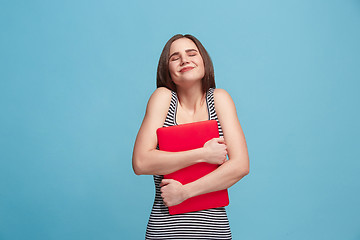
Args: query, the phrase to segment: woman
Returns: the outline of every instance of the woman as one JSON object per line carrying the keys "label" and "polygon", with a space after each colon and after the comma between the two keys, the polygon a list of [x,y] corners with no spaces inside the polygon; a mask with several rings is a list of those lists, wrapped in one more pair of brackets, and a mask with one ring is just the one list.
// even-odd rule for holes
{"label": "woman", "polygon": [[[157,73],[157,88],[151,96],[148,102],[145,116],[135,142],[133,154],[133,170],[138,175],[154,175],[156,193],[155,200],[146,231],[146,239],[231,239],[231,233],[225,208],[217,208],[175,215],[169,215],[167,207],[176,205],[191,197],[228,188],[237,182],[249,173],[249,162],[245,138],[238,119],[234,103],[229,94],[224,89],[215,89],[213,65],[207,52],[201,43],[193,36],[179,34],[172,37],[166,44],[160,57]],[[202,148],[180,152],[169,152],[158,150],[156,131],[158,128],[212,119],[218,120],[220,138],[214,138],[205,143]],[[163,179],[163,175],[168,174],[198,162],[206,162],[220,165],[217,169],[205,176],[191,183],[184,185],[173,179]]]}

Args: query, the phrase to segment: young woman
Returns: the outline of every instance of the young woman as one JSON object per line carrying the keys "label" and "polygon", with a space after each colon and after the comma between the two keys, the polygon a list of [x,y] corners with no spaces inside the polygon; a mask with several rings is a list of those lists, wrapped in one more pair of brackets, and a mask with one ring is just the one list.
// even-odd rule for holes
{"label": "young woman", "polygon": [[[191,197],[228,188],[233,185],[249,173],[249,160],[245,138],[237,116],[235,105],[229,94],[224,89],[215,89],[214,71],[211,59],[202,44],[193,35],[177,35],[172,37],[166,44],[160,57],[157,73],[157,88],[151,96],[147,105],[145,116],[135,142],[133,154],[133,170],[138,175],[154,175],[156,193],[155,200],[147,227],[146,234],[146,239],[231,239],[231,233],[225,207],[217,208],[175,215],[170,215],[167,207],[176,205]],[[158,149],[156,132],[157,128],[213,119],[217,120],[220,138],[214,138],[205,143],[202,148],[180,152],[166,152]],[[206,162],[220,165],[217,169],[205,176],[191,183],[184,185],[173,179],[163,179],[163,175],[168,174],[198,162]]]}

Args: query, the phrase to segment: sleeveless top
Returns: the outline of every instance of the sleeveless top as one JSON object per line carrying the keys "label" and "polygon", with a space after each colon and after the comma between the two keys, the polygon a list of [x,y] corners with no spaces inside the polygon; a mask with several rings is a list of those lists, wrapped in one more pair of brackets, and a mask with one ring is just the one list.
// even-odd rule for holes
{"label": "sleeveless top", "polygon": [[[224,207],[210,209],[174,215],[170,215],[168,209],[164,204],[161,195],[160,186],[159,186],[163,178],[163,175],[154,175],[155,191],[155,199],[147,226],[145,239],[149,240],[156,239],[232,239],[229,223],[226,211]],[[213,96],[214,88],[210,88],[206,94],[206,100],[208,112],[208,120],[217,120],[220,138],[223,136],[222,128],[218,120],[214,105],[214,98]],[[172,96],[169,108],[163,127],[178,125],[176,122],[176,111],[178,103],[178,100],[176,92],[172,91]]]}

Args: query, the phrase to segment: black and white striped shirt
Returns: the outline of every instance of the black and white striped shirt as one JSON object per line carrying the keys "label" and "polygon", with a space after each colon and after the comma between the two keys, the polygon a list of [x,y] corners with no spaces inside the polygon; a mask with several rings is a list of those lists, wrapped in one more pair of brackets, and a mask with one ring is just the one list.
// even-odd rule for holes
{"label": "black and white striped shirt", "polygon": [[[158,239],[232,239],[228,218],[224,207],[204,210],[174,215],[170,215],[168,209],[164,204],[161,195],[160,188],[160,184],[163,178],[161,175],[154,175],[154,180],[156,192],[154,204],[151,212],[146,231],[146,240]],[[213,96],[214,88],[210,88],[206,94],[206,100],[208,111],[209,120],[216,120],[218,124],[219,134],[221,138],[223,135],[222,129],[217,117],[214,104],[214,98]],[[166,127],[176,125],[176,110],[178,103],[177,94],[172,91],[172,97],[166,119],[163,126]]]}

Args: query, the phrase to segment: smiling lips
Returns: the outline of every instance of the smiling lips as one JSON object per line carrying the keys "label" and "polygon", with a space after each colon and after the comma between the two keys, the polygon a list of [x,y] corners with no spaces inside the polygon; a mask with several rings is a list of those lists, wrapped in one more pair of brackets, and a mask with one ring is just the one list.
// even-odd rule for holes
{"label": "smiling lips", "polygon": [[186,67],[182,69],[181,68],[180,72],[185,72],[193,69],[195,67]]}

